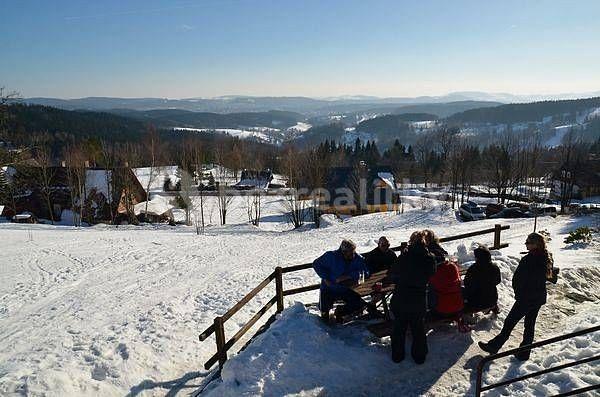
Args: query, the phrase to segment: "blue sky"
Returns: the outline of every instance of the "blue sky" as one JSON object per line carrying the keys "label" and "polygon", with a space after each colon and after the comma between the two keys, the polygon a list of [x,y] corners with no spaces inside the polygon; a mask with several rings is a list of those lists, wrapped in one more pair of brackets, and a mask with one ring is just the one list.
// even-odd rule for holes
{"label": "blue sky", "polygon": [[600,1],[352,1],[285,1],[204,1],[60,1],[0,0],[0,84],[25,96],[79,97],[88,96],[157,97],[184,98],[237,94],[256,95],[301,95],[318,97],[351,94],[386,96],[441,95],[449,92],[473,90],[522,94],[551,94],[600,90]]}

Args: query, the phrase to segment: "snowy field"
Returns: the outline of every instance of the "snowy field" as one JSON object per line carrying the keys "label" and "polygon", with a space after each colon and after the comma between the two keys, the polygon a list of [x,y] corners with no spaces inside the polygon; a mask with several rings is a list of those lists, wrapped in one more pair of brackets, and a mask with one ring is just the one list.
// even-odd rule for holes
{"label": "snowy field", "polygon": [[[428,227],[443,236],[487,228],[499,221],[459,222],[454,211],[439,209],[431,199],[423,211],[419,204],[398,215],[393,213],[373,214],[340,221],[326,216],[321,229],[289,230],[276,202],[267,203],[260,229],[246,224],[242,203],[232,214],[232,225],[209,227],[204,235],[196,236],[194,227],[142,226],[98,226],[86,228],[0,223],[0,395],[97,396],[192,395],[205,385],[211,372],[203,370],[203,364],[214,352],[214,338],[198,343],[198,334],[254,287],[276,267],[309,262],[326,250],[336,248],[342,238],[353,238],[361,252],[373,248],[379,235],[387,235],[394,245],[405,240],[413,230]],[[499,291],[502,310],[498,319],[479,318],[471,334],[460,334],[450,327],[431,331],[429,361],[419,368],[408,359],[398,366],[390,360],[389,338],[378,340],[359,327],[323,327],[309,304],[317,301],[317,292],[288,297],[285,311],[277,322],[242,353],[230,359],[223,370],[223,380],[211,383],[205,392],[215,396],[260,395],[473,395],[476,363],[482,356],[475,343],[497,333],[513,299],[510,280],[526,235],[532,230],[532,219],[502,219],[500,223],[512,225],[501,236],[512,245],[494,256],[504,275]],[[543,217],[537,222],[553,237],[549,245],[562,272],[559,284],[549,287],[549,303],[541,309],[536,336],[537,340],[583,327],[598,325],[600,295],[600,243],[596,240],[589,244],[568,247],[562,242],[567,232],[581,225],[598,227],[599,217]],[[493,365],[485,378],[487,382],[552,366],[566,360],[591,354],[600,348],[600,335],[579,338],[532,354],[532,360],[522,365],[510,358]],[[600,382],[599,368],[586,365],[556,374],[551,374],[500,390],[505,395],[542,395]],[[252,301],[226,323],[226,337],[232,336],[275,292],[271,290]],[[461,261],[469,261],[472,242],[491,243],[492,235],[444,244],[448,252],[461,252]],[[285,289],[318,281],[310,270],[284,276]],[[517,346],[522,328],[520,324],[505,348]]]}

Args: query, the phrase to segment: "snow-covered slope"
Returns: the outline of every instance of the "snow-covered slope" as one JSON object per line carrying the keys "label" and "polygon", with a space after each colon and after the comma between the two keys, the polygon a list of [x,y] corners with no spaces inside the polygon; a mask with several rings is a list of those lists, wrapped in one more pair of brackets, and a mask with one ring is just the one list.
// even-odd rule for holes
{"label": "snow-covered slope", "polygon": [[[233,212],[232,225],[207,228],[206,235],[196,236],[194,228],[158,226],[99,226],[84,228],[0,223],[1,254],[0,259],[0,395],[94,396],[99,395],[159,395],[194,392],[211,373],[199,369],[214,352],[214,340],[198,343],[197,335],[278,266],[309,262],[325,250],[335,248],[343,237],[353,238],[362,252],[372,248],[380,235],[387,235],[393,243],[405,240],[414,229],[428,227],[445,236],[490,227],[494,221],[460,223],[452,211],[435,208],[431,200],[424,210],[407,205],[405,214],[388,213],[367,215],[340,221],[328,216],[322,229],[287,230],[274,202],[263,218],[268,231],[245,224],[243,211]],[[271,343],[257,341],[251,349],[229,361],[222,384],[213,385],[231,393],[232,378],[244,381],[238,390],[252,394],[256,383],[270,384],[264,395],[280,395],[283,391],[313,395],[321,391],[340,390],[337,373],[360,390],[365,377],[351,376],[346,363],[311,362],[331,372],[331,376],[316,377],[312,384],[302,383],[308,378],[299,372],[295,378],[260,355],[258,348],[270,348],[286,342],[290,357],[301,357],[303,343],[336,340],[330,351],[352,359],[361,354],[362,367],[382,383],[381,390],[428,391],[460,394],[472,386],[472,370],[480,353],[472,346],[475,341],[488,338],[502,324],[498,321],[483,320],[470,336],[442,330],[432,334],[430,360],[434,372],[421,372],[408,362],[396,367],[389,361],[387,342],[372,340],[361,330],[325,330],[303,306],[294,301],[317,302],[316,291],[287,299],[286,321],[278,321],[264,338],[279,338]],[[600,256],[597,243],[568,249],[561,240],[575,225],[597,225],[598,218],[540,218],[540,229],[547,229],[553,238],[551,246],[560,267],[569,267],[556,290],[557,311],[549,304],[541,312],[538,338],[572,329],[568,315],[589,313],[591,303],[573,305],[570,297],[593,296],[587,286],[600,277],[589,269],[597,264]],[[502,220],[512,227],[502,235],[512,246],[503,251],[504,286],[501,290],[503,302],[511,301],[511,293],[506,284],[525,237],[532,228],[531,220]],[[271,289],[260,295],[226,323],[226,335],[231,336],[275,293]],[[318,281],[311,270],[285,276],[286,289]],[[286,337],[287,320],[314,336],[315,341]],[[461,242],[469,248],[472,241],[491,243],[492,235],[445,245],[453,253]],[[255,352],[255,369],[242,375],[240,368],[249,361],[249,352]],[[272,360],[281,360],[283,352],[278,352]],[[517,335],[508,344],[515,346]],[[509,362],[509,370],[519,370]]]}

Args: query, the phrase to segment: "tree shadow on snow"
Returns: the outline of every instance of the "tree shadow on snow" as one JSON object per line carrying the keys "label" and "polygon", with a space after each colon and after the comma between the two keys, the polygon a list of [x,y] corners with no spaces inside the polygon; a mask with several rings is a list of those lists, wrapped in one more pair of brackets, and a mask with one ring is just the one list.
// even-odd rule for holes
{"label": "tree shadow on snow", "polygon": [[[129,392],[125,397],[133,397],[138,395],[145,391],[156,389],[166,389],[165,397],[171,397],[175,396],[181,391],[185,389],[191,389],[194,391],[203,388],[205,383],[209,380],[211,372],[207,371],[195,371],[187,373],[181,377],[176,379],[165,381],[156,381],[149,379],[144,380],[137,385],[131,387]],[[197,382],[190,384],[187,383],[198,378],[202,378]]]}

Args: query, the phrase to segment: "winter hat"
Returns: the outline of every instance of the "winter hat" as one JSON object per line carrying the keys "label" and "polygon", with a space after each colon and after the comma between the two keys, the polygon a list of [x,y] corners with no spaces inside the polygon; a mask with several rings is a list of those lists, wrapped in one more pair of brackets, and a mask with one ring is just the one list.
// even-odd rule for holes
{"label": "winter hat", "polygon": [[477,262],[482,263],[490,263],[491,261],[491,253],[488,248],[484,245],[481,245],[474,250],[474,255],[476,259]]}

